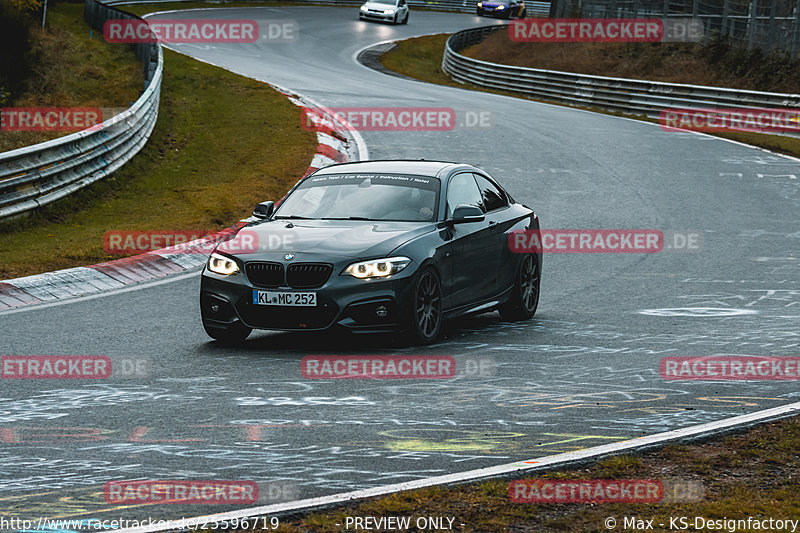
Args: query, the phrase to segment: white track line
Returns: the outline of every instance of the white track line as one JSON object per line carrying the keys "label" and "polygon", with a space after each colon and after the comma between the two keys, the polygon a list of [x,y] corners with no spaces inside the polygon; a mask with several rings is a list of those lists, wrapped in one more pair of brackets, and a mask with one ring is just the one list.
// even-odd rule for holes
{"label": "white track line", "polygon": [[373,488],[328,496],[244,509],[230,512],[194,517],[150,526],[117,530],[132,533],[143,533],[185,529],[194,526],[276,514],[329,506],[367,498],[436,485],[461,483],[485,478],[498,477],[535,470],[551,469],[569,464],[651,447],[661,446],[669,442],[712,435],[736,428],[800,413],[800,401],[782,406],[708,423],[572,452],[537,458],[491,467]]}
{"label": "white track line", "polygon": [[41,304],[31,304],[0,311],[0,316],[29,311],[36,311],[62,305],[75,303],[81,301],[86,301],[120,294],[148,288],[178,281],[188,278],[195,277],[199,279],[202,266],[198,266],[179,274],[169,274],[159,279],[151,281],[143,281],[124,288],[116,289],[63,299]]}

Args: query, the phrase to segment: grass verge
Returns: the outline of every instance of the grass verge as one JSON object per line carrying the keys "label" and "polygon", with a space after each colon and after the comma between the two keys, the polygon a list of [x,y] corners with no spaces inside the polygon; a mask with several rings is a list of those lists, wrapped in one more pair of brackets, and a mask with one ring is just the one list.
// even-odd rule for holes
{"label": "grass verge", "polygon": [[[514,92],[488,89],[469,84],[463,84],[453,81],[441,68],[442,54],[449,34],[439,34],[400,41],[397,45],[380,57],[381,64],[388,69],[421,81],[516,97],[536,101],[567,105],[556,101],[530,97]],[[780,153],[800,157],[800,139],[791,137],[758,133],[736,132],[726,132],[712,135],[757,146]],[[480,50],[473,46],[464,51],[465,55],[489,61]],[[621,113],[613,113],[596,107],[568,106],[616,116],[628,116]],[[594,74],[610,76],[617,75],[617,72],[595,71]],[[560,60],[560,70],[567,70],[565,60]],[[641,120],[657,123],[657,120],[636,116]],[[685,58],[680,61],[674,60],[682,66],[686,65]],[[629,72],[629,77],[641,77]],[[549,62],[547,67],[536,68],[550,68],[554,65]],[[696,80],[689,80],[690,83],[700,83]],[[493,35],[501,34],[505,35],[505,32],[498,32]]]}
{"label": "grass verge", "polygon": [[[137,156],[110,177],[26,218],[4,223],[0,228],[0,280],[69,267],[85,265],[122,257],[106,253],[103,248],[103,234],[111,230],[192,230],[211,232],[228,226],[249,215],[256,203],[269,199],[278,199],[307,169],[317,145],[315,133],[301,128],[300,109],[267,85],[166,50],[159,117],[151,138]],[[89,31],[85,26],[82,32],[69,34],[72,41],[88,41]],[[98,77],[105,70],[100,63]],[[140,64],[135,65],[140,76]]]}
{"label": "grass verge", "polygon": [[[313,532],[318,533],[352,531],[344,526],[348,517],[412,517],[412,525],[418,517],[453,517],[453,531],[496,533],[616,531],[643,531],[644,527],[624,527],[625,517],[652,521],[653,531],[692,531],[729,530],[728,523],[712,522],[713,527],[694,528],[695,517],[711,520],[759,518],[789,519],[800,520],[800,458],[797,453],[797,443],[800,438],[800,416],[754,427],[746,432],[702,443],[670,446],[641,455],[608,458],[589,467],[523,476],[518,479],[656,479],[673,488],[662,502],[629,504],[607,503],[580,503],[540,504],[511,502],[508,493],[509,481],[495,480],[472,483],[450,488],[436,487],[404,492],[282,521],[277,531],[285,533]],[[606,520],[610,517],[616,521],[615,527],[607,527]],[[688,528],[674,519],[686,517]],[[397,530],[376,528],[369,530],[376,532]],[[738,527],[738,532],[758,530]],[[792,531],[774,527],[771,531]],[[700,487],[700,491],[680,487]]]}
{"label": "grass verge", "polygon": [[[13,95],[9,107],[98,107],[104,109],[105,120],[127,108],[138,98],[143,86],[141,65],[130,47],[110,45],[104,41],[101,34],[95,31],[89,40],[89,29],[83,20],[83,4],[59,3],[48,9],[48,30],[35,26],[31,29],[33,46],[32,53],[35,65],[24,84],[24,91],[17,95]],[[0,152],[11,150],[63,136],[70,132],[3,131],[0,135]]]}

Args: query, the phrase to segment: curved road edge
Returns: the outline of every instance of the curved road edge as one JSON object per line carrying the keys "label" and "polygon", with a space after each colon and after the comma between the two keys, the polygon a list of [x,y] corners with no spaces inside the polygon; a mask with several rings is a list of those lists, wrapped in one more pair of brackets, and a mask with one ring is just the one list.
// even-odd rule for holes
{"label": "curved road edge", "polygon": [[205,524],[270,516],[288,515],[334,507],[354,501],[437,485],[452,485],[494,478],[511,478],[523,473],[539,472],[569,465],[574,466],[623,453],[638,452],[660,447],[670,443],[699,440],[739,431],[755,425],[800,414],[800,401],[790,404],[708,423],[566,453],[542,457],[458,473],[322,497],[256,507],[231,512],[200,516],[156,524],[150,526],[121,529],[117,531],[129,533],[147,533],[167,531],[186,531]]}

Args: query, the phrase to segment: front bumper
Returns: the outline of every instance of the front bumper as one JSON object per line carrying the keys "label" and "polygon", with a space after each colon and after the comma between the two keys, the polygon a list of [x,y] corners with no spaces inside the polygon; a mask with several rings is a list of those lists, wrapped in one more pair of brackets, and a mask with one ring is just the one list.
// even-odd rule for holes
{"label": "front bumper", "polygon": [[491,16],[502,17],[510,10],[507,8],[503,9],[489,8],[477,8],[478,14],[482,16]]}
{"label": "front bumper", "polygon": [[[344,266],[337,264],[333,273],[326,283],[316,289],[293,289],[289,287],[269,288],[257,287],[248,280],[244,271],[231,276],[223,276],[203,269],[200,300],[202,319],[207,328],[226,329],[238,321],[253,329],[300,331],[324,330],[340,326],[355,332],[383,332],[396,331],[406,327],[411,303],[414,274],[418,265],[413,263],[400,272],[386,279],[363,280],[340,274]],[[275,291],[298,292],[316,292],[318,305],[311,307],[253,305],[253,289]]]}
{"label": "front bumper", "polygon": [[381,12],[361,11],[359,13],[359,18],[364,19],[370,20],[389,21],[393,21],[397,13],[388,14],[388,15]]}

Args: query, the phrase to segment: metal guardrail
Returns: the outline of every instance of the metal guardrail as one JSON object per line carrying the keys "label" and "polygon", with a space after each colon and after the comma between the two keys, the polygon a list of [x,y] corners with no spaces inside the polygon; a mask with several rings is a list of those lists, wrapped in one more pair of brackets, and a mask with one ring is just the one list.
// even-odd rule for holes
{"label": "metal guardrail", "polygon": [[497,25],[464,30],[454,34],[447,40],[441,68],[456,81],[473,84],[481,87],[512,91],[539,98],[576,105],[596,107],[616,112],[657,118],[662,110],[669,108],[708,108],[729,107],[800,108],[800,94],[774,93],[608,77],[529,68],[491,63],[463,56],[457,52],[481,41],[490,33],[500,30],[507,31],[509,25]]}
{"label": "metal guardrail", "polygon": [[[147,141],[155,125],[157,117],[163,68],[163,53],[160,45],[153,43],[135,44],[137,56],[143,63],[144,75],[144,90],[140,97],[129,109],[94,127],[46,142],[6,152],[0,154],[0,220],[22,215],[67,196],[111,174],[134,156]],[[140,18],[93,0],[85,0],[84,18],[91,27],[101,31],[106,20]]]}
{"label": "metal guardrail", "polygon": [[[475,13],[477,0],[408,0],[409,6],[437,10]],[[362,5],[366,0],[285,0],[286,4],[306,5],[311,4],[354,7]],[[547,16],[550,9],[550,1],[533,1],[526,2],[527,16]],[[142,4],[155,4],[174,1],[197,1],[195,0],[111,0],[106,2],[107,5]],[[224,0],[212,0],[207,3],[224,8]],[[255,6],[259,2],[254,2]]]}

